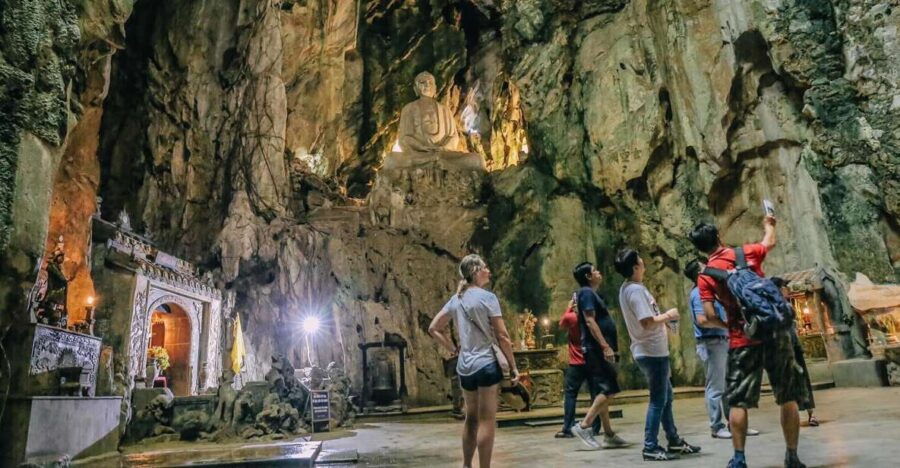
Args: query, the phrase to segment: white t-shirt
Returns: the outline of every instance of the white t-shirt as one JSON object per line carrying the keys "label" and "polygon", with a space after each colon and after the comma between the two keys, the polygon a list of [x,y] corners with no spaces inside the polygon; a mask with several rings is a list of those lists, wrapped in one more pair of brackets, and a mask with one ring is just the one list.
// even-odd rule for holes
{"label": "white t-shirt", "polygon": [[647,288],[643,284],[629,281],[625,281],[620,288],[619,297],[619,302],[631,341],[630,349],[634,357],[665,357],[669,355],[667,334],[665,323],[653,323],[646,329],[640,323],[641,319],[650,318],[660,314],[659,307]]}
{"label": "white t-shirt", "polygon": [[[447,310],[453,318],[458,333],[460,350],[457,362],[457,373],[461,376],[471,375],[489,364],[496,362],[491,346],[493,342],[493,332],[490,321],[491,317],[502,317],[499,300],[494,294],[481,288],[472,286],[465,291],[461,301],[456,293],[450,299],[441,310]],[[470,321],[475,319],[481,327],[480,329]],[[466,310],[471,318],[466,317]]]}

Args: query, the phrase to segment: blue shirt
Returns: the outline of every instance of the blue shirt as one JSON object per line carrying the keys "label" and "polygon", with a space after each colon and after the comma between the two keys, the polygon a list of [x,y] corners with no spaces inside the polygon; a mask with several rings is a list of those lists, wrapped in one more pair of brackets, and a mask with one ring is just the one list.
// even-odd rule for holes
{"label": "blue shirt", "polygon": [[[699,289],[695,286],[690,293],[690,307],[692,314],[694,333],[695,338],[710,338],[717,337],[728,338],[728,331],[720,328],[704,328],[698,326],[697,316],[704,315],[703,305],[700,296]],[[727,323],[726,314],[725,310],[719,302],[715,302],[714,305],[718,317],[723,321]]]}
{"label": "blue shirt", "polygon": [[582,287],[577,292],[577,301],[579,325],[581,332],[582,347],[584,352],[595,351],[599,351],[600,347],[588,328],[586,324],[583,312],[589,310],[593,310],[596,321],[603,337],[611,348],[616,352],[618,351],[617,332],[614,322],[610,316],[605,303],[594,290],[589,287]]}

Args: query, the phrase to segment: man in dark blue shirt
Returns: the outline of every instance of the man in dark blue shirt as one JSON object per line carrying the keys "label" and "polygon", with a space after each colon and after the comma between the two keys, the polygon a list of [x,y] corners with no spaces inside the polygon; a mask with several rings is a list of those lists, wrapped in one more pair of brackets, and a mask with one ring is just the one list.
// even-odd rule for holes
{"label": "man in dark blue shirt", "polygon": [[[618,352],[617,331],[614,322],[610,316],[605,302],[590,285],[588,286],[582,286],[577,292],[577,309],[580,311],[594,311],[594,319],[599,327],[602,335],[606,343],[612,350],[615,356]],[[598,341],[590,332],[588,328],[588,322],[585,318],[584,314],[579,313],[579,325],[581,330],[582,344],[583,349],[597,350],[603,355],[603,348]]]}
{"label": "man in dark blue shirt", "polygon": [[628,445],[611,428],[609,416],[609,406],[613,398],[620,390],[617,380],[617,373],[614,365],[617,346],[617,335],[615,325],[610,316],[605,304],[595,291],[602,281],[602,275],[590,262],[584,262],[575,267],[573,274],[580,287],[576,297],[579,326],[581,330],[582,347],[591,393],[596,395],[590,408],[582,421],[573,425],[571,429],[572,434],[578,436],[588,447],[596,449],[601,447],[594,437],[591,428],[596,417],[600,416],[604,432],[602,448],[622,447]]}

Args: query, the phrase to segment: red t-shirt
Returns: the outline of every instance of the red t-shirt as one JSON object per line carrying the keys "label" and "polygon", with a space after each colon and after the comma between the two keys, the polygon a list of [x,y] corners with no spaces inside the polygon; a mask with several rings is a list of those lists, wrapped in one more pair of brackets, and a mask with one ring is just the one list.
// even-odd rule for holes
{"label": "red t-shirt", "polygon": [[[760,341],[750,339],[743,331],[744,321],[741,315],[739,306],[736,300],[729,290],[724,282],[720,282],[707,275],[699,275],[698,282],[701,302],[712,302],[717,301],[723,305],[727,314],[729,328],[730,348],[739,348],[759,344]],[[762,244],[744,244],[743,249],[748,267],[761,277],[764,276],[762,264],[767,254],[767,248]],[[731,270],[735,268],[736,255],[733,248],[721,247],[709,256],[707,267],[725,270]]]}
{"label": "red t-shirt", "polygon": [[581,335],[577,315],[573,308],[569,307],[562,316],[559,323],[560,327],[567,330],[568,334],[568,353],[570,365],[584,365],[585,362],[581,346]]}

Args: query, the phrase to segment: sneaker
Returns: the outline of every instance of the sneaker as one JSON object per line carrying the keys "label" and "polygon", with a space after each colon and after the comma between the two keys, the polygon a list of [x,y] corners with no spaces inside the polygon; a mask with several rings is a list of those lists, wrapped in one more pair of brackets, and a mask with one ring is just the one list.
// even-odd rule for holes
{"label": "sneaker", "polygon": [[600,445],[594,437],[591,428],[581,428],[580,423],[576,423],[570,428],[570,432],[574,435],[578,437],[587,447],[595,450],[600,448]]}
{"label": "sneaker", "polygon": [[611,434],[604,434],[603,440],[601,445],[603,449],[618,448],[627,447],[629,444],[615,433]]}
{"label": "sneaker", "polygon": [[738,461],[733,458],[729,461],[729,462],[726,468],[747,468],[747,463],[743,460]]}
{"label": "sneaker", "polygon": [[671,453],[667,452],[660,447],[656,447],[655,449],[651,449],[649,450],[645,448],[642,452],[643,460],[646,461],[666,461],[679,459],[681,457],[676,453]]}
{"label": "sneaker", "polygon": [[749,428],[748,427],[746,434],[746,436],[758,436],[760,433],[761,432],[755,429]]}
{"label": "sneaker", "polygon": [[711,437],[715,439],[729,439],[733,438],[731,432],[727,429],[723,427],[724,428],[721,428],[716,431],[712,432]]}
{"label": "sneaker", "polygon": [[571,438],[575,437],[571,432],[563,430],[561,430],[554,435],[555,438]]}
{"label": "sneaker", "polygon": [[681,439],[675,444],[670,443],[667,448],[668,452],[678,453],[685,454],[692,454],[701,452],[701,447],[691,445],[684,440],[685,439]]}

